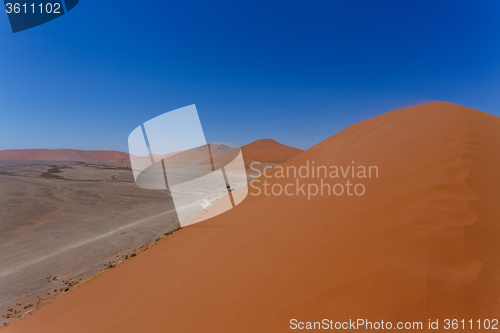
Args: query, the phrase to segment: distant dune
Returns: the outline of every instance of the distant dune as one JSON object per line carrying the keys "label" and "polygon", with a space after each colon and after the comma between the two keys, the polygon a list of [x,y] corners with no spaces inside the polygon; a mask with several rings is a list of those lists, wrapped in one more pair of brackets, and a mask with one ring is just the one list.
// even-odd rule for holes
{"label": "distant dune", "polygon": [[[44,160],[67,161],[129,161],[129,154],[124,152],[116,151],[96,150],[92,151],[71,149],[11,149],[9,150],[0,150],[0,160]],[[283,163],[303,150],[283,145],[271,139],[263,139],[251,143],[241,148],[245,158],[271,163]],[[155,161],[165,157],[172,161],[179,160],[204,160],[207,155],[207,147],[203,146],[180,152],[173,153],[161,156],[155,155]],[[212,154],[217,155],[222,154],[232,148],[222,144],[212,144]],[[148,156],[134,158],[150,158]]]}
{"label": "distant dune", "polygon": [[241,150],[244,158],[264,162],[281,164],[289,160],[302,152],[300,149],[284,145],[274,140],[270,139],[261,139],[241,147]]}
{"label": "distant dune", "polygon": [[[291,319],[302,321],[347,321],[361,318],[373,321],[422,321],[426,332],[428,320],[440,319],[441,332],[445,319],[497,319],[500,312],[500,117],[453,104],[437,102],[395,111],[357,123],[325,140],[288,162],[283,166],[303,166],[314,161],[316,165],[341,166],[361,165],[378,167],[380,177],[351,181],[364,183],[367,192],[361,196],[317,196],[309,200],[303,196],[248,196],[244,202],[228,212],[198,224],[186,227],[163,240],[151,249],[99,276],[89,283],[66,294],[61,299],[5,329],[5,333],[54,333],[217,332],[289,332]],[[285,185],[291,180],[274,177],[267,180],[272,184]]]}
{"label": "distant dune", "polygon": [[69,149],[12,149],[10,150],[0,150],[0,160],[46,160],[69,161],[129,161],[129,154],[117,151],[110,151],[100,150],[92,151]]}
{"label": "distant dune", "polygon": [[[172,161],[182,161],[199,160],[201,161],[206,159],[209,155],[208,144],[203,146],[194,148],[187,150],[174,153],[166,157],[167,160]],[[224,154],[226,152],[235,149],[223,144],[210,144],[212,156]]]}

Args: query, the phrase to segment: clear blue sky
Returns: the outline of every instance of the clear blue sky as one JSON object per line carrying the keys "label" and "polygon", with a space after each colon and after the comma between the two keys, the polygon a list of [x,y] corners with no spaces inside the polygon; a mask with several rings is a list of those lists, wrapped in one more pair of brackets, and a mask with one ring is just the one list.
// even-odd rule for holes
{"label": "clear blue sky", "polygon": [[0,149],[35,148],[113,149],[127,151],[127,137],[136,126],[162,113],[195,103],[208,140],[233,142],[242,145],[261,138],[271,138],[304,150],[355,122],[395,109],[431,100],[448,101],[500,115],[500,0],[470,1],[274,1],[101,1],[81,0],[72,11],[55,20],[26,32],[11,34],[6,13],[0,15]]}

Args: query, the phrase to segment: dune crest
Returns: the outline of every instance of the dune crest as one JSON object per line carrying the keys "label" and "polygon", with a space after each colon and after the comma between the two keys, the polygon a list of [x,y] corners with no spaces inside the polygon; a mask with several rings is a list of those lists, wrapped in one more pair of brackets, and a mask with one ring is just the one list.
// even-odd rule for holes
{"label": "dune crest", "polygon": [[274,140],[270,139],[261,139],[248,144],[241,147],[242,153],[244,158],[263,162],[280,164],[285,162],[289,160],[302,152],[302,150],[300,149],[284,145]]}
{"label": "dune crest", "polygon": [[[500,241],[500,185],[500,134],[500,118],[468,108],[448,103],[438,102],[394,111],[357,123],[325,140],[284,164],[300,166],[311,160],[320,165],[378,165],[379,178],[363,179],[367,192],[362,196],[316,196],[311,201],[299,196],[249,196],[243,203],[224,214],[198,224],[184,228],[133,260],[124,263],[34,314],[6,328],[4,332],[129,332],[152,331],[187,332],[285,332],[290,330],[289,320],[318,321],[327,318],[337,321],[362,318],[374,321],[423,321],[425,330],[428,319],[494,319],[500,309]],[[269,183],[285,185],[289,180],[270,178]]]}

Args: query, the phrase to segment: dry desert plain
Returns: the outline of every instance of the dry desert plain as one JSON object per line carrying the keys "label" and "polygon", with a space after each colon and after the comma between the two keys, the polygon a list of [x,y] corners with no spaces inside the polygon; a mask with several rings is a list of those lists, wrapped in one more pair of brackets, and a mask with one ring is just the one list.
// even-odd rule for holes
{"label": "dry desert plain", "polygon": [[[419,321],[453,319],[498,319],[500,307],[500,181],[500,117],[450,103],[437,102],[394,111],[355,124],[285,162],[283,166],[301,166],[312,160],[318,165],[377,165],[379,172],[378,178],[363,179],[367,192],[361,196],[317,196],[310,200],[302,196],[248,196],[244,202],[224,214],[179,230],[139,256],[101,274],[88,283],[72,290],[51,304],[3,329],[8,333],[169,332],[284,332],[290,330],[290,320],[317,321],[328,318],[338,321],[361,318],[377,321]],[[272,176],[268,181],[272,184],[286,184],[289,180]]]}
{"label": "dry desert plain", "polygon": [[[35,311],[96,274],[110,268],[147,248],[166,233],[177,228],[179,224],[170,194],[165,191],[142,189],[134,184],[128,154],[115,151],[86,151],[66,149],[26,149],[0,151],[0,253],[0,327]],[[261,162],[261,167],[274,166],[287,160],[302,151],[282,145],[273,140],[265,139],[244,146],[243,152],[253,158],[270,158],[274,163]],[[268,151],[274,153],[272,157],[261,156]],[[256,175],[249,169],[249,180]],[[246,163],[255,161],[246,157]],[[257,149],[260,155],[254,156]],[[280,149],[285,151],[276,154]]]}
{"label": "dry desert plain", "polygon": [[149,191],[138,188],[133,183],[128,162],[114,161],[98,162],[50,161],[10,161],[0,161],[0,203],[2,207],[0,214],[0,312],[2,324],[33,310],[55,297],[67,288],[101,271],[110,265],[122,260],[135,250],[177,226],[177,221],[173,205],[166,191]]}

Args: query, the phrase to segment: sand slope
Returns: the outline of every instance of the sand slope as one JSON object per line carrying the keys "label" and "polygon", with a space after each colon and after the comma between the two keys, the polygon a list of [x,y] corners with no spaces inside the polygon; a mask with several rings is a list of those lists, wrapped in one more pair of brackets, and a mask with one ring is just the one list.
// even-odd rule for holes
{"label": "sand slope", "polygon": [[[58,333],[69,332],[288,332],[290,319],[310,321],[328,318],[338,321],[361,318],[372,320],[397,321],[453,318],[462,319],[496,318],[500,309],[500,204],[500,172],[500,118],[453,104],[433,103],[391,112],[356,124],[311,148],[287,163],[299,166],[313,160],[318,165],[351,165],[353,159],[359,165],[377,165],[380,171],[378,179],[363,180],[367,190],[364,196],[316,197],[309,201],[302,196],[249,196],[241,205],[216,218],[182,229],[139,256],[99,276],[93,281],[28,317],[5,329],[5,333],[16,332]],[[281,179],[271,179],[271,183],[289,181]]]}
{"label": "sand slope", "polygon": [[107,151],[103,150],[95,151],[90,151],[70,149],[13,149],[9,150],[0,150],[0,160],[47,160],[70,161],[124,161],[129,160],[129,154],[117,151]]}
{"label": "sand slope", "polygon": [[248,144],[241,147],[242,153],[244,158],[259,161],[271,163],[276,163],[280,164],[285,162],[289,160],[303,151],[300,149],[284,145],[274,140],[270,139],[261,139]]}

